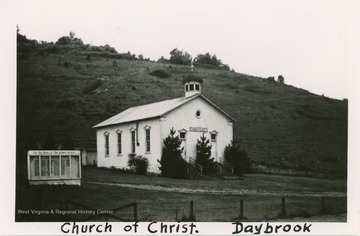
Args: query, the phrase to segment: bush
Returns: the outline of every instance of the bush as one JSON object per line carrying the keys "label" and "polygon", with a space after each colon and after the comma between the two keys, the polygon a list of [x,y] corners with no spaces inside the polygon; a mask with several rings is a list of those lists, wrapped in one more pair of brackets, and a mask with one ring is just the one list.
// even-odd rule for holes
{"label": "bush", "polygon": [[148,160],[147,158],[140,155],[138,157],[134,152],[133,154],[129,154],[128,166],[129,166],[131,170],[134,170],[136,174],[144,175],[147,171],[148,167]]}
{"label": "bush", "polygon": [[88,94],[91,93],[101,86],[104,83],[100,80],[97,80],[95,81],[89,85],[84,88],[83,91],[84,94]]}
{"label": "bush", "polygon": [[162,78],[167,78],[171,76],[165,71],[161,69],[156,69],[158,70],[155,70],[148,74],[150,75]]}
{"label": "bush", "polygon": [[71,41],[70,37],[66,36],[62,36],[64,37],[60,37],[56,43],[56,44],[61,45],[66,45],[71,43]]}
{"label": "bush", "polygon": [[279,75],[277,81],[278,83],[282,84],[286,83],[284,81],[284,77],[281,75]]}
{"label": "bush", "polygon": [[276,83],[275,78],[276,77],[271,76],[267,78],[266,81],[270,83],[274,83],[275,84]]}
{"label": "bush", "polygon": [[173,128],[172,128],[168,137],[163,140],[164,145],[161,160],[157,162],[159,162],[161,166],[159,168],[163,177],[178,178],[187,178],[187,162],[183,158],[181,154],[183,152],[183,148],[180,148],[181,144],[181,140],[180,140],[179,136],[175,136],[175,132]]}
{"label": "bush", "polygon": [[250,167],[250,162],[246,151],[241,149],[232,142],[230,144],[225,147],[224,154],[225,161],[232,165],[234,169],[234,174],[241,176],[245,173],[249,173],[251,172]]}

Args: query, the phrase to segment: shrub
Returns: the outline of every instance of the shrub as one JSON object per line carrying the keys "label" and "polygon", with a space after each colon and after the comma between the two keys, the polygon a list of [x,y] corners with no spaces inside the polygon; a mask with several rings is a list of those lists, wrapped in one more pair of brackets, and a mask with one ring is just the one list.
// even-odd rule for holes
{"label": "shrub", "polygon": [[245,150],[241,150],[239,146],[236,146],[232,141],[230,144],[225,147],[224,154],[225,161],[232,165],[234,169],[234,174],[241,176],[245,173],[250,173],[250,162],[246,151]]}
{"label": "shrub", "polygon": [[66,45],[71,43],[71,41],[70,37],[66,36],[62,36],[64,37],[60,37],[56,43],[56,44],[61,45]]}
{"label": "shrub", "polygon": [[266,81],[270,83],[277,83],[275,81],[275,77],[271,76],[267,78]]}
{"label": "shrub", "polygon": [[277,81],[278,83],[282,84],[286,83],[284,81],[284,77],[281,75],[279,75]]}
{"label": "shrub", "polygon": [[150,75],[162,78],[167,78],[171,76],[165,71],[161,69],[156,69],[158,70],[155,70],[148,74]]}
{"label": "shrub", "polygon": [[147,171],[148,167],[148,160],[147,158],[140,155],[139,156],[134,153],[130,154],[129,155],[128,165],[132,171],[133,170],[134,170],[136,174],[144,175]]}
{"label": "shrub", "polygon": [[101,80],[97,80],[95,81],[89,85],[84,88],[83,91],[84,94],[88,94],[91,93],[102,85],[103,82]]}
{"label": "shrub", "polygon": [[[158,59],[157,62],[164,63],[169,63],[169,59],[167,59],[162,56],[160,56],[162,57]],[[170,66],[169,68],[171,68]]]}
{"label": "shrub", "polygon": [[200,140],[197,140],[196,151],[196,162],[198,162],[203,168],[203,173],[206,174],[210,174],[214,172],[215,171],[214,166],[214,158],[210,158],[211,156],[211,150],[212,146],[210,145],[209,144],[210,140],[205,137],[204,134],[200,137]]}
{"label": "shrub", "polygon": [[181,148],[181,141],[179,136],[175,136],[175,132],[173,128],[172,128],[168,137],[163,140],[164,148],[163,146],[162,156],[160,161],[158,160],[161,166],[159,168],[163,177],[178,178],[187,178],[187,163],[182,157],[181,153],[183,152],[183,148]]}

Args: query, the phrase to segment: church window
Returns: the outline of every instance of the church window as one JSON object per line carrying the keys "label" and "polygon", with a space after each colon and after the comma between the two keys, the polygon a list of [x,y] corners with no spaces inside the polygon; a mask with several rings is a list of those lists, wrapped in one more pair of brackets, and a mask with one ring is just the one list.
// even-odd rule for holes
{"label": "church window", "polygon": [[121,155],[122,153],[122,132],[118,130],[117,133],[117,143],[118,151],[118,155]]}
{"label": "church window", "polygon": [[109,156],[109,133],[107,132],[105,132],[105,156]]}
{"label": "church window", "polygon": [[196,117],[199,118],[201,117],[201,112],[202,111],[198,110],[196,112]]}
{"label": "church window", "polygon": [[131,133],[131,149],[132,153],[135,153],[136,151],[136,141],[135,134],[135,130],[132,130]]}
{"label": "church window", "polygon": [[146,152],[150,152],[150,129],[146,129]]}

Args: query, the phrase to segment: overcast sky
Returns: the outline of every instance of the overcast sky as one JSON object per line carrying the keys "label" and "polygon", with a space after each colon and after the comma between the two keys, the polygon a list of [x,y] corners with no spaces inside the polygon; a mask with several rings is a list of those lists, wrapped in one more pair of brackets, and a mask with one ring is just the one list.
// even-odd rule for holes
{"label": "overcast sky", "polygon": [[157,0],[137,1],[131,0],[117,1],[41,0],[16,1],[16,23],[20,28],[20,33],[25,34],[28,38],[53,42],[72,31],[86,43],[94,45],[109,45],[115,47],[118,52],[130,51],[136,55],[141,54],[156,60],[162,56],[169,57],[169,52],[175,48],[187,51],[194,57],[200,53],[211,52],[237,72],[264,77],[283,75],[286,83],[318,94],[340,99],[347,98],[349,81],[353,75],[354,47],[358,47],[356,18],[359,8],[357,1],[331,0],[270,0],[205,0]]}

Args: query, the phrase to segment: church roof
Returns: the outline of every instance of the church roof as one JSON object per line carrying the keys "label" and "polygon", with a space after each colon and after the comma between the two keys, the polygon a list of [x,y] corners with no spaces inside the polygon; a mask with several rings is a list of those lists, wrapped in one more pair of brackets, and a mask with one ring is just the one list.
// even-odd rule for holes
{"label": "church roof", "polygon": [[197,94],[186,98],[183,97],[162,101],[144,105],[129,108],[126,110],[92,127],[97,128],[130,122],[160,117],[181,106],[193,100],[198,97],[203,99],[235,123],[236,120],[229,115],[212,102],[207,98],[201,94]]}

